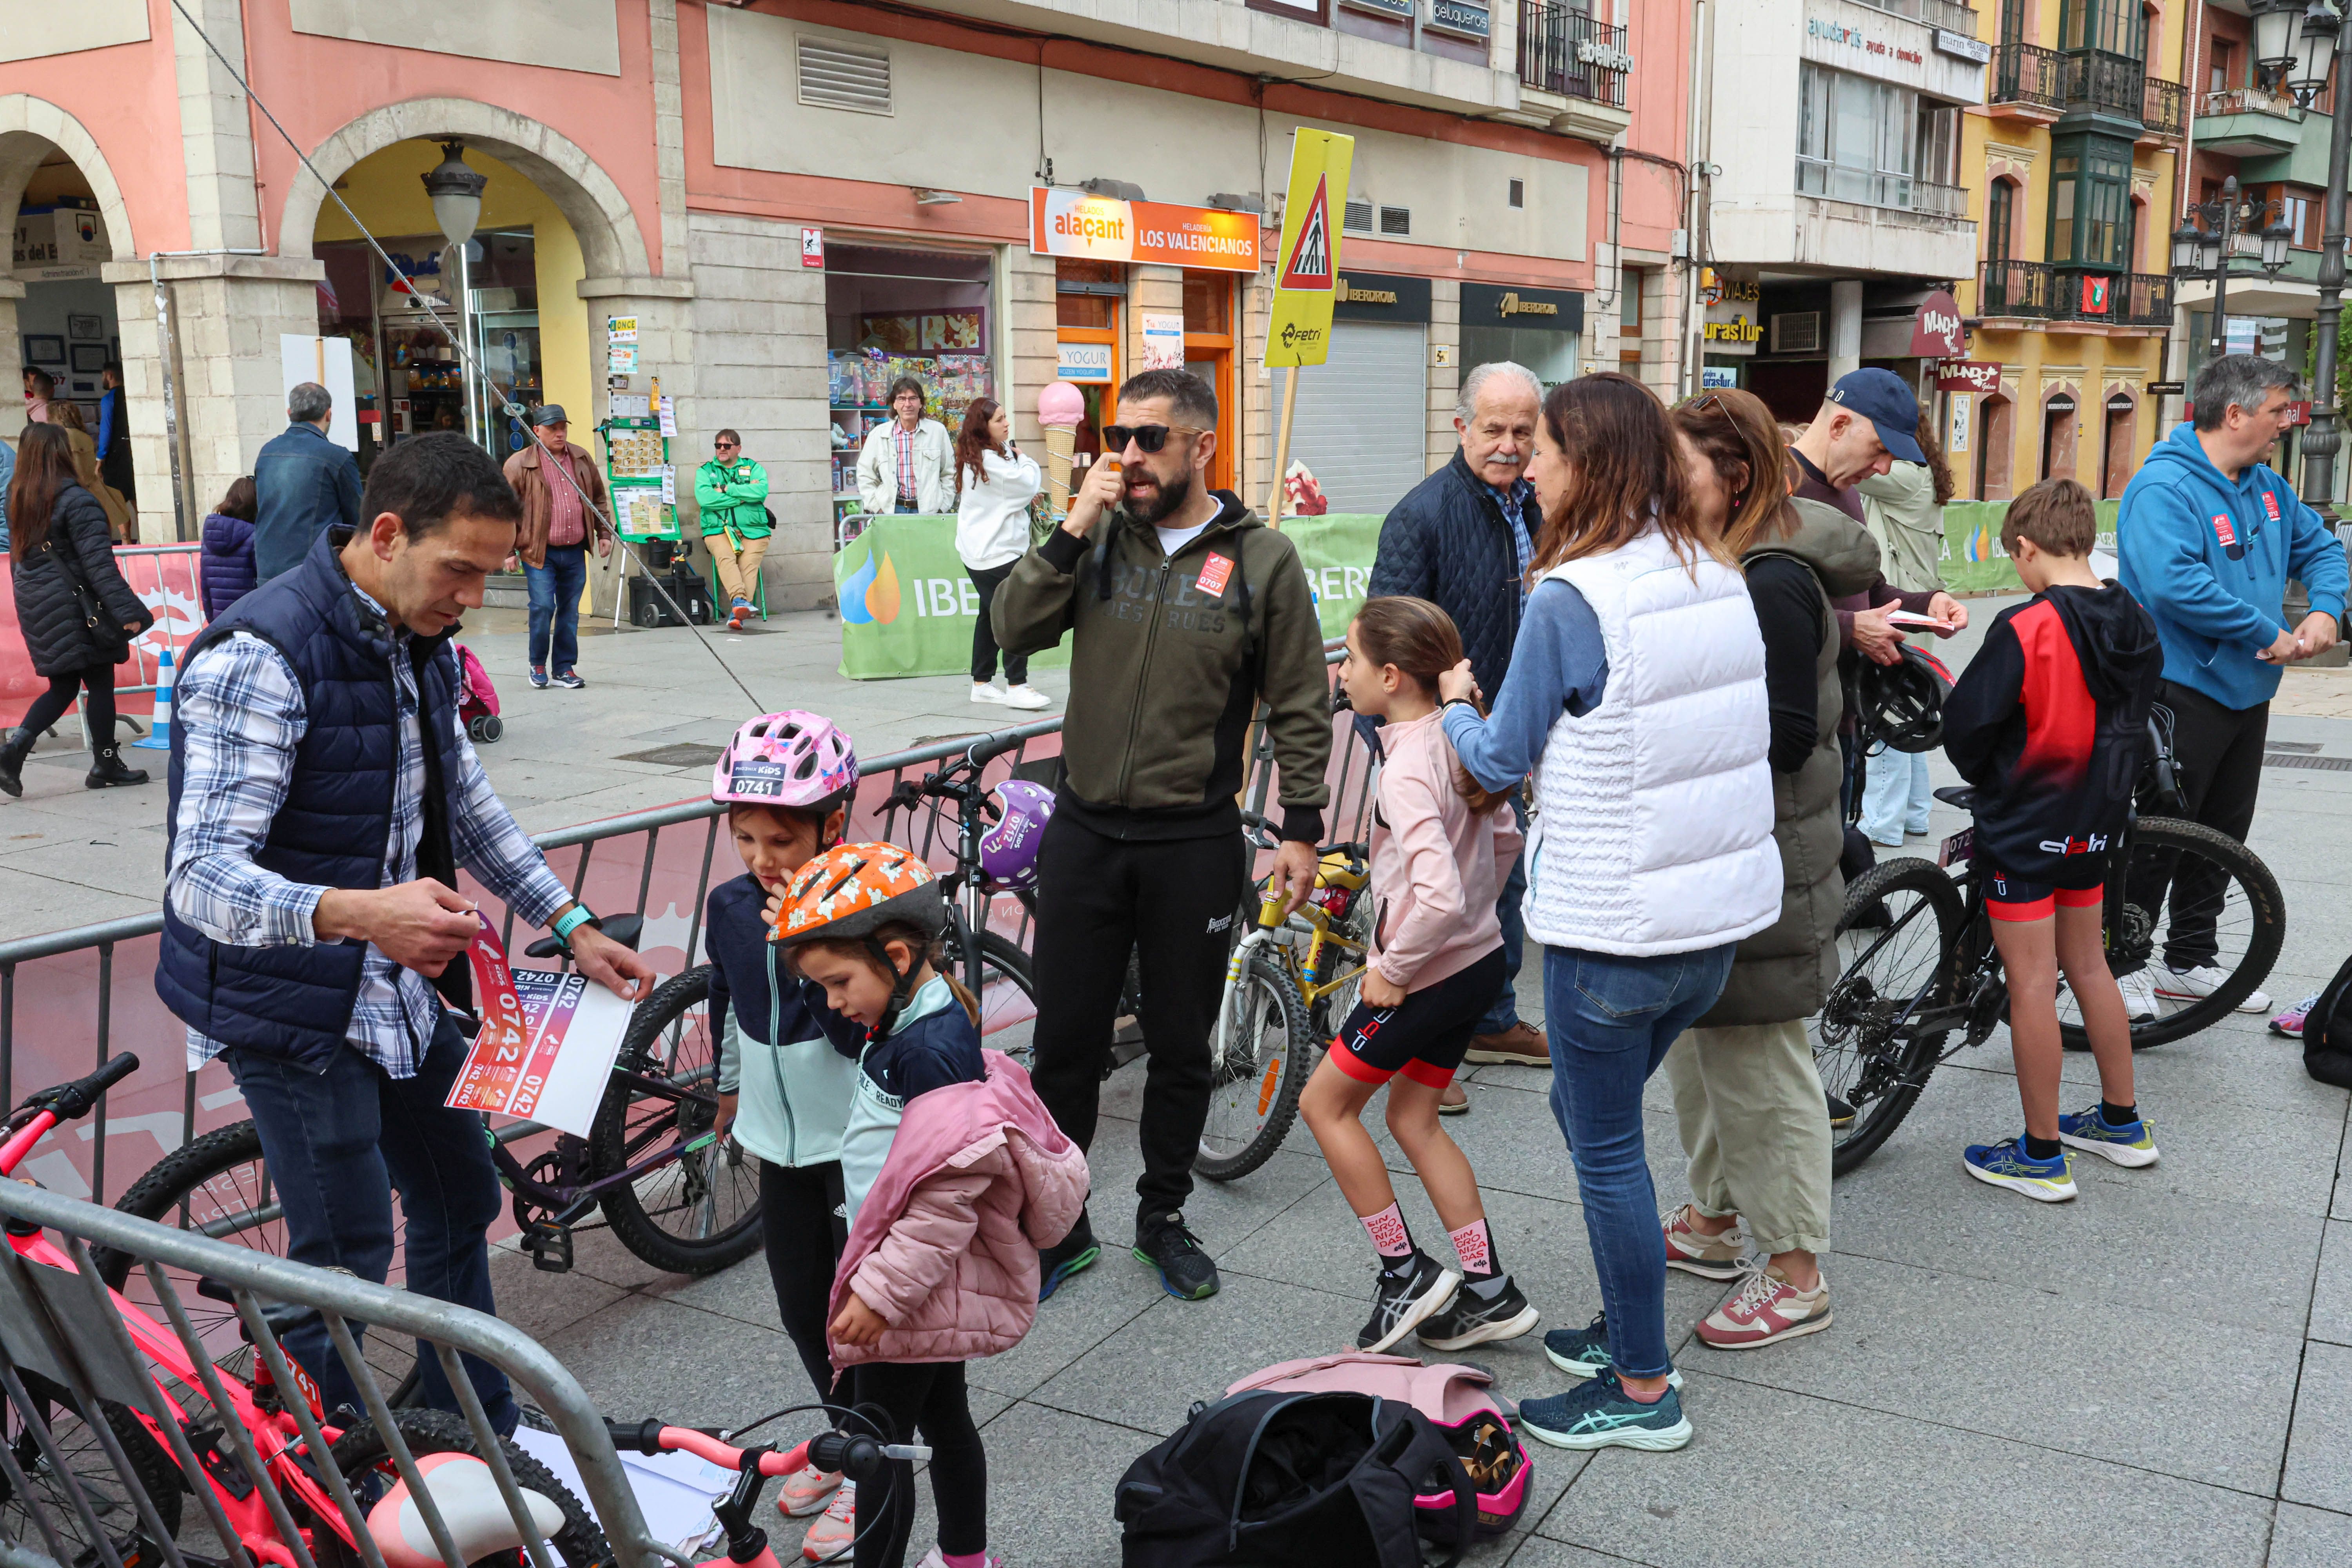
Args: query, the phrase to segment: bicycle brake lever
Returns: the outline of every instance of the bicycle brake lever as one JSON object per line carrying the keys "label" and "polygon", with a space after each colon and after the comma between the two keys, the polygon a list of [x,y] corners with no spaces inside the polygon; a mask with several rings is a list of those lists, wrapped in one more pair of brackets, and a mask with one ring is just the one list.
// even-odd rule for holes
{"label": "bicycle brake lever", "polygon": [[896,1460],[903,1460],[910,1462],[928,1462],[932,1457],[932,1450],[928,1445],[883,1445],[881,1451],[886,1458]]}

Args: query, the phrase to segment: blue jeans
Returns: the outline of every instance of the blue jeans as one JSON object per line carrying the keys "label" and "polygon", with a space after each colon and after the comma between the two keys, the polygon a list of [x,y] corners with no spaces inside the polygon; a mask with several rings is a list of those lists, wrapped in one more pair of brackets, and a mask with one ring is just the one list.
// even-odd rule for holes
{"label": "blue jeans", "polygon": [[1932,798],[1929,767],[1925,753],[1906,753],[1889,749],[1867,758],[1861,828],[1873,842],[1884,847],[1901,847],[1905,833],[1924,833],[1928,826]]}
{"label": "blue jeans", "polygon": [[529,663],[535,668],[551,668],[556,674],[572,669],[576,662],[578,607],[586,580],[585,546],[548,547],[542,567],[524,566],[529,595]]}
{"label": "blue jeans", "polygon": [[[1492,1006],[1475,1026],[1475,1033],[1483,1036],[1500,1035],[1519,1023],[1515,983],[1522,967],[1525,931],[1522,905],[1527,888],[1525,850],[1514,860],[1496,906],[1504,944],[1505,973],[1501,990]],[[1521,795],[1516,790],[1508,796],[1510,807],[1524,837],[1528,816]]]}
{"label": "blue jeans", "polygon": [[[236,1047],[224,1057],[251,1114],[285,1215],[289,1258],[317,1267],[340,1268],[379,1284],[386,1279],[394,1250],[393,1192],[397,1189],[405,1223],[406,1289],[413,1293],[495,1313],[485,1232],[502,1211],[502,1194],[479,1114],[444,1106],[467,1053],[459,1030],[445,1014],[415,1078],[395,1080],[354,1047],[340,1049],[321,1073]],[[314,1317],[284,1337],[286,1349],[320,1387],[326,1406],[365,1406],[322,1321]],[[519,1415],[504,1373],[468,1355],[462,1362],[489,1419],[502,1432],[511,1431]],[[459,1406],[436,1353],[420,1342],[419,1364],[425,1404],[454,1414]]]}
{"label": "blue jeans", "polygon": [[1551,1108],[1571,1151],[1608,1327],[1612,1361],[1625,1376],[1661,1377],[1671,1369],[1664,1322],[1664,1247],[1643,1136],[1643,1089],[1677,1037],[1715,1003],[1728,976],[1736,943],[1716,949],[1634,959],[1548,945],[1544,952],[1547,1028],[1553,1066]]}

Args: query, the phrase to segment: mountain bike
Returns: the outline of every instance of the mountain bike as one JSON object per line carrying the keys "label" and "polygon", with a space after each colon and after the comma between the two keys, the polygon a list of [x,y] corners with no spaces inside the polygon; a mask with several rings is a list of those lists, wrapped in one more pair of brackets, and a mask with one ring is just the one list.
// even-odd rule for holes
{"label": "mountain bike", "polygon": [[[1843,969],[1809,1027],[1824,1089],[1853,1112],[1849,1121],[1833,1108],[1833,1174],[1856,1169],[1902,1123],[1937,1065],[1986,1039],[2007,1018],[2009,994],[1986,910],[1985,880],[1971,858],[1973,826],[1945,840],[1938,862],[1914,857],[1883,861],[1851,885],[1835,935]],[[2280,951],[2284,929],[2284,898],[2269,868],[2245,847],[2200,824],[2168,816],[2140,816],[2135,808],[2110,854],[2103,920],[2109,967],[2118,977],[2144,970],[2200,919],[2212,922],[2210,964],[2226,976],[2209,994],[2158,1003],[2158,1016],[2132,1023],[2135,1050],[2179,1040],[2228,1016],[2267,975]],[[2058,995],[2062,1036],[2069,1048],[2088,1048],[2071,987]],[[2172,796],[2170,749],[2160,737],[2147,791],[2159,800]],[[1934,791],[1937,798],[1965,811],[1974,807],[1975,791],[1949,785]],[[2168,903],[2171,928],[2161,931]]]}
{"label": "mountain bike", "polygon": [[[1318,1047],[1335,1035],[1360,992],[1375,921],[1369,885],[1369,847],[1360,842],[1322,846],[1313,893],[1296,913],[1283,915],[1284,895],[1261,878],[1255,925],[1237,943],[1231,957],[1210,1044],[1212,1089],[1209,1112],[1192,1168],[1212,1180],[1230,1181],[1259,1169],[1281,1144],[1296,1119],[1299,1096],[1318,1058]],[[1244,831],[1258,849],[1274,846],[1273,829],[1264,817],[1244,813]]]}

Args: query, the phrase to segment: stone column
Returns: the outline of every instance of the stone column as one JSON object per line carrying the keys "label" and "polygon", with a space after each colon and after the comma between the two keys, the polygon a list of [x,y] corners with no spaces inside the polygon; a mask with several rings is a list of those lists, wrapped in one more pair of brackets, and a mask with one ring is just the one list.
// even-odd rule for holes
{"label": "stone column", "polygon": [[[1462,376],[1471,368],[1461,363],[1460,284],[1457,279],[1432,279],[1432,318],[1427,337],[1431,362],[1427,374],[1429,419],[1427,426],[1426,468],[1432,473],[1447,464],[1459,446],[1459,436],[1453,425]],[[1451,350],[1445,356],[1450,363],[1441,365],[1436,363],[1440,349]]]}
{"label": "stone column", "polygon": [[1864,286],[1858,278],[1832,280],[1830,318],[1828,323],[1828,375],[1832,384],[1841,377],[1859,368]]}
{"label": "stone column", "polygon": [[[18,343],[17,302],[25,296],[26,285],[12,278],[0,275],[0,343],[15,344]],[[24,405],[16,387],[0,388],[0,439],[6,439],[13,447],[26,422]]]}
{"label": "stone column", "polygon": [[1005,377],[998,395],[1012,412],[1015,439],[1043,466],[1045,460],[1045,433],[1036,417],[1038,394],[1058,377],[1056,268],[1054,257],[1033,255],[1024,244],[1004,249]]}

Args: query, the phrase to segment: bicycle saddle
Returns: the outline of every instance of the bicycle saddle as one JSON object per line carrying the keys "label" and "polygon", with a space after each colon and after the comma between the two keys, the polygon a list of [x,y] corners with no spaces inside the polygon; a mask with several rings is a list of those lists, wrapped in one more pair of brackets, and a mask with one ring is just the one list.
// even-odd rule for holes
{"label": "bicycle saddle", "polygon": [[[625,947],[635,951],[642,936],[644,918],[640,912],[603,917],[599,926],[604,934]],[[551,934],[528,945],[524,950],[525,955],[543,959],[568,956],[568,945],[562,939]]]}
{"label": "bicycle saddle", "polygon": [[1973,813],[1979,795],[1973,786],[1956,785],[1937,787],[1933,791],[1934,798],[1957,808]]}

